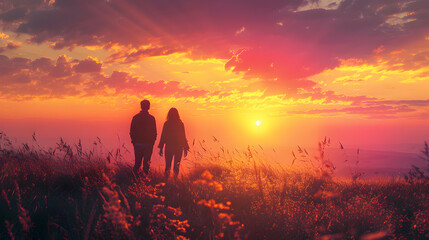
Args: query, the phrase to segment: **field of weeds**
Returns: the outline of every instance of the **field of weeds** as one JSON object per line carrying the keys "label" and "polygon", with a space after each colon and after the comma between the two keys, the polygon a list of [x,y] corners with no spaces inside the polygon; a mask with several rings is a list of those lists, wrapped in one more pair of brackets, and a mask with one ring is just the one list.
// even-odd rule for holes
{"label": "field of weeds", "polygon": [[324,149],[329,143],[326,139],[320,142],[318,155],[310,158],[305,149],[298,149],[295,158],[307,167],[305,172],[265,162],[259,148],[252,147],[242,150],[229,150],[221,146],[217,149],[212,149],[200,142],[195,145],[191,153],[192,167],[177,179],[163,180],[163,173],[153,170],[148,177],[133,176],[131,164],[123,157],[129,150],[123,147],[110,151],[100,149],[101,140],[97,139],[91,148],[84,149],[81,143],[69,144],[62,140],[49,149],[38,146],[35,135],[32,144],[13,144],[5,134],[0,133],[0,239],[429,239],[429,183],[423,170],[413,169],[407,177],[363,180],[351,175],[348,179],[335,177],[335,168],[324,155]]}

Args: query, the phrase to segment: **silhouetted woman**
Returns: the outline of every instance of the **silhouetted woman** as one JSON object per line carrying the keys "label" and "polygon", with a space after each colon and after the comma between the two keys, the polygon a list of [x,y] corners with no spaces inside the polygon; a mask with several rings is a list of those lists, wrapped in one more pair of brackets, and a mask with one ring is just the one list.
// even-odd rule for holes
{"label": "silhouetted woman", "polygon": [[174,156],[174,165],[173,169],[175,178],[178,176],[180,163],[182,157],[183,151],[186,158],[189,148],[185,133],[184,125],[180,118],[177,108],[171,108],[167,115],[167,119],[163,126],[160,142],[158,146],[159,148],[159,155],[162,156],[163,154],[163,148],[165,144],[165,159],[166,163],[165,170],[165,177],[168,178],[170,174],[171,164]]}

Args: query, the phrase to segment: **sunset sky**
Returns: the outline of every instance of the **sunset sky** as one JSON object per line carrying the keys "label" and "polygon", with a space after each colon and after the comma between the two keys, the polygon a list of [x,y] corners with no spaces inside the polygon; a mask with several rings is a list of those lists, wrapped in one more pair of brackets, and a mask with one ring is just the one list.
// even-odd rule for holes
{"label": "sunset sky", "polygon": [[[143,99],[151,100],[151,112],[156,118],[159,132],[170,107],[177,107],[185,124],[189,141],[215,136],[225,143],[240,146],[250,144],[278,147],[297,145],[313,145],[325,135],[348,146],[376,146],[420,144],[429,139],[429,0],[251,0],[155,0],[1,0],[0,6],[0,130],[17,139],[30,139],[34,131],[46,143],[60,137],[91,140],[98,136],[110,143],[120,140],[129,143],[128,131],[132,116],[140,110],[139,102]],[[255,124],[256,120],[262,121],[260,127]]]}

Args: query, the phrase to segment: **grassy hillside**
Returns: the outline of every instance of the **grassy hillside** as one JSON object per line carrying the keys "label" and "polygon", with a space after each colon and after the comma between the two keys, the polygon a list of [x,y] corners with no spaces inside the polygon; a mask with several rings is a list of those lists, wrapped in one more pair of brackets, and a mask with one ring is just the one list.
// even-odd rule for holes
{"label": "grassy hillside", "polygon": [[89,149],[85,150],[80,143],[70,145],[62,140],[54,147],[48,149],[38,146],[37,142],[16,146],[1,132],[0,139],[0,239],[200,239],[425,239],[429,238],[429,182],[423,179],[407,180],[403,178],[362,180],[355,176],[348,179],[335,177],[335,168],[324,155],[324,147],[328,144],[325,140],[320,143],[318,157],[305,157],[305,151],[297,160],[306,166],[306,172],[266,163],[256,148],[250,147],[243,151],[221,148],[213,150],[202,145],[191,153],[193,167],[177,179],[164,180],[161,173],[154,171],[146,178],[133,176],[130,165],[123,158],[124,148],[103,152],[98,149],[99,140]]}

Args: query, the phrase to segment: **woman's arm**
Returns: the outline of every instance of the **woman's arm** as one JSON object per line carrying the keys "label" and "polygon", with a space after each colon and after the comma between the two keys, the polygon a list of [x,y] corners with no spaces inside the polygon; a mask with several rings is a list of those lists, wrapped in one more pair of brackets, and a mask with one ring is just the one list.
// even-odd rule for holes
{"label": "woman's arm", "polygon": [[189,151],[189,146],[187,140],[185,130],[183,122],[182,125],[182,145],[184,148],[185,152]]}
{"label": "woman's arm", "polygon": [[158,146],[159,150],[159,155],[162,156],[163,154],[163,148],[165,144],[166,132],[166,123],[164,123],[161,135],[160,141]]}

